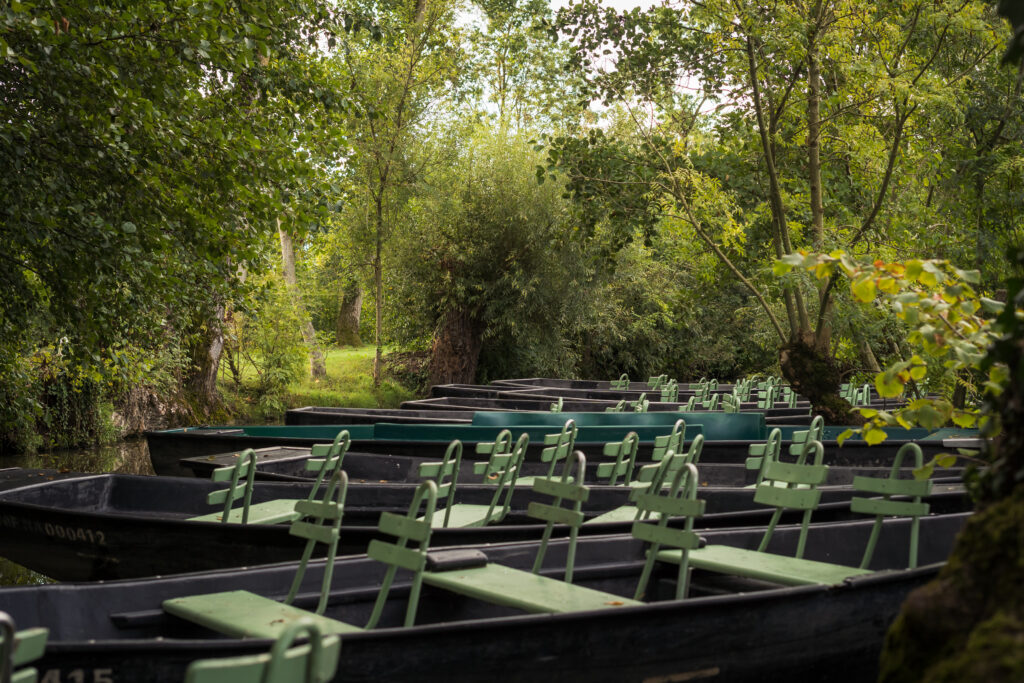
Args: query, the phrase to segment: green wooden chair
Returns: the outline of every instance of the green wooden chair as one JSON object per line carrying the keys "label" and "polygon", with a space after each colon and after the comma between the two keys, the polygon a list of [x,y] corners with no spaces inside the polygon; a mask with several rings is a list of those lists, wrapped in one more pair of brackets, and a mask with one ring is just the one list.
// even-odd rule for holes
{"label": "green wooden chair", "polygon": [[[898,477],[905,455],[912,454],[915,468],[922,468],[923,452],[917,443],[906,443],[898,450],[888,478],[878,478],[859,476],[854,477],[853,487],[857,492],[883,496],[879,498],[854,497],[851,501],[851,511],[875,516],[875,522],[859,567],[866,570],[870,562],[886,516],[907,517],[911,519],[908,568],[917,568],[920,517],[928,515],[930,506],[920,500],[932,493],[932,480],[904,479]],[[892,500],[893,496],[907,497],[911,500]]]}
{"label": "green wooden chair", "polygon": [[658,391],[666,383],[668,379],[667,375],[663,374],[662,375],[649,377],[647,384],[648,384],[648,388],[652,391]]}
{"label": "green wooden chair", "polygon": [[[455,480],[446,482],[447,504],[445,508],[444,526],[449,527],[481,527],[502,521],[507,515],[511,507],[511,500],[529,441],[529,436],[525,431],[515,443],[511,441],[512,436],[510,430],[502,430],[494,442],[481,442],[477,444],[477,452],[489,456],[487,461],[474,463],[474,474],[482,476],[485,484],[494,485],[494,491],[488,504],[453,503]],[[461,453],[461,443],[457,450]],[[431,517],[424,517],[420,519],[431,519]],[[453,446],[449,445],[449,453]]]}
{"label": "green wooden chair", "polygon": [[660,388],[660,402],[678,402],[679,387],[678,383],[675,379],[671,379]]}
{"label": "green wooden chair", "polygon": [[652,462],[659,462],[670,451],[678,453],[682,452],[684,447],[685,433],[686,425],[685,420],[679,419],[674,424],[672,429],[669,434],[656,436],[654,440],[651,457]]}
{"label": "green wooden chair", "polygon": [[[530,503],[528,515],[547,521],[532,570],[528,572],[489,562],[484,552],[463,550],[437,551],[430,554],[428,570],[423,575],[423,582],[428,585],[495,604],[507,606],[533,613],[556,613],[600,609],[629,605],[643,604],[620,596],[571,584],[578,529],[584,518],[579,506],[587,499],[589,488],[572,480],[570,466],[560,479],[537,479],[533,490],[555,498],[552,504]],[[564,580],[543,576],[540,572],[555,522],[567,524],[570,529]],[[585,480],[585,458],[578,450],[575,454],[577,480]],[[569,509],[562,507],[563,500],[573,504]],[[452,556],[459,558],[451,563],[445,559]]]}
{"label": "green wooden chair", "polygon": [[[559,463],[568,463],[568,459],[574,448],[575,440],[578,434],[578,428],[574,420],[570,419],[566,421],[559,433],[546,434],[544,438],[544,447],[541,454],[541,461],[549,463],[548,469],[544,477],[550,479],[555,475],[555,471]],[[526,477],[518,477],[515,481],[516,485],[532,485],[537,477],[530,476]]]}
{"label": "green wooden chair", "polygon": [[605,408],[604,412],[609,413],[619,413],[624,412],[626,405],[625,399],[621,399],[623,400],[618,401],[615,406]]}
{"label": "green wooden chair", "polygon": [[647,398],[647,394],[643,392],[637,400],[628,402],[632,412],[640,413],[644,413],[648,412],[650,402]]}
{"label": "green wooden chair", "polygon": [[[456,439],[449,444],[442,461],[422,463],[418,468],[418,476],[422,479],[430,479],[434,481],[437,487],[437,501],[446,500],[441,528],[448,527],[451,521],[451,514],[454,503],[454,499],[461,463],[463,447],[461,441]],[[434,511],[436,515],[441,511]]]}
{"label": "green wooden chair", "polygon": [[[270,524],[293,521],[300,516],[295,509],[296,499],[280,499],[251,504],[257,457],[253,449],[248,449],[240,455],[235,465],[216,469],[211,476],[211,481],[218,482],[229,481],[228,487],[211,493],[207,499],[209,504],[223,506],[221,511],[189,518],[189,521],[196,521],[251,524]],[[351,442],[348,430],[342,430],[335,438],[332,444],[316,444],[311,449],[311,458],[306,461],[305,468],[318,473],[306,501],[314,501],[325,479],[330,479],[341,467],[344,456]],[[241,507],[233,507],[236,501],[243,500]]]}
{"label": "green wooden chair", "polygon": [[[697,499],[698,473],[695,464],[687,463],[675,472],[669,489],[648,490],[638,497],[637,506],[642,512],[645,520],[655,516],[657,521],[635,521],[631,530],[633,537],[650,544],[634,599],[639,600],[645,597],[647,586],[656,561],[673,562],[679,565],[676,586],[676,599],[685,599],[688,591],[689,573],[689,552],[700,547],[701,540],[693,530],[694,520],[704,514],[705,502]],[[686,517],[683,529],[667,527],[671,517]],[[672,549],[661,550],[664,545]]]}
{"label": "green wooden chair", "polygon": [[20,632],[16,631],[14,620],[9,614],[0,611],[0,681],[15,683],[36,683],[39,674],[36,669],[27,665],[38,659],[44,654],[49,633],[48,629],[39,627],[24,630]]}
{"label": "green wooden chair", "polygon": [[621,506],[588,520],[587,524],[645,519],[648,514],[634,503],[645,493],[660,491],[667,483],[671,482],[676,473],[688,464],[698,464],[704,441],[703,435],[697,435],[691,443],[688,451],[677,453],[670,448],[658,463],[639,468],[637,480],[629,483],[633,488],[628,499],[634,504]]}
{"label": "green wooden chair", "polygon": [[[326,683],[332,680],[337,670],[342,641],[336,636],[324,636],[314,620],[303,617],[289,624],[277,639],[269,652],[252,655],[193,661],[186,671],[185,683]],[[294,645],[295,641],[303,636],[309,640],[306,644]]]}
{"label": "green wooden chair", "polygon": [[609,382],[609,388],[612,390],[617,390],[624,391],[629,389],[630,381],[627,373],[623,373],[618,380],[613,380]]}
{"label": "green wooden chair", "polygon": [[757,470],[758,474],[754,486],[760,485],[764,481],[766,468],[770,462],[778,460],[781,452],[782,437],[780,428],[773,428],[764,444],[751,444],[748,449],[748,457],[745,461],[745,469],[750,470]]}
{"label": "green wooden chair", "polygon": [[620,441],[606,443],[603,448],[603,456],[615,458],[614,462],[604,462],[597,465],[596,478],[600,481],[607,481],[608,485],[616,486],[621,478],[624,484],[628,483],[632,478],[639,447],[639,437],[636,432],[631,431]]}
{"label": "green wooden chair", "polygon": [[549,408],[549,412],[554,413],[562,413],[563,409],[564,402],[563,397],[558,397],[557,401],[550,404]]}
{"label": "green wooden chair", "polygon": [[[754,498],[755,502],[772,506],[776,508],[759,546],[756,550],[720,545],[711,545],[689,552],[689,560],[692,567],[788,585],[823,584],[839,583],[850,577],[869,573],[868,570],[803,559],[810,518],[820,499],[820,492],[817,488],[824,480],[828,469],[822,462],[824,451],[819,441],[811,442],[798,463],[769,462],[765,474],[766,480],[786,481],[792,488],[781,488],[766,481],[757,487]],[[766,552],[782,513],[786,509],[803,510],[803,515],[795,555],[791,557]],[[813,451],[813,464],[806,464],[805,459]],[[796,488],[803,484],[808,488]]]}
{"label": "green wooden chair", "polygon": [[815,441],[821,441],[824,428],[824,421],[822,416],[818,415],[813,418],[807,430],[801,430],[793,432],[789,449],[789,454],[798,457],[804,454],[807,445]]}
{"label": "green wooden chair", "polygon": [[[331,523],[294,522],[291,533],[308,539],[307,546],[288,595],[283,602],[242,590],[169,599],[163,602],[163,609],[168,613],[232,637],[278,638],[293,623],[308,617],[326,634],[346,634],[374,628],[379,622],[398,568],[413,572],[404,625],[413,626],[416,614],[431,531],[430,523],[416,518],[421,507],[426,506],[427,519],[432,518],[436,502],[437,486],[432,480],[419,484],[407,514],[382,513],[378,527],[381,533],[396,537],[395,542],[372,539],[366,555],[388,566],[370,617],[365,628],[323,616],[328,600],[344,499],[342,492],[337,502],[313,503],[304,500],[296,504],[306,516]],[[329,550],[316,612],[311,612],[292,605],[315,542],[328,543]],[[338,491],[345,491],[348,477],[340,471]],[[418,543],[419,547],[409,547],[408,542]]]}

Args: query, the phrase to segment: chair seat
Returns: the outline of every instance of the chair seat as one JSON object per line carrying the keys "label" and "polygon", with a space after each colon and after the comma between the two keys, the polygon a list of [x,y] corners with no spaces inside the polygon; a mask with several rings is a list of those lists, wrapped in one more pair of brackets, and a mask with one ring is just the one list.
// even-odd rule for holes
{"label": "chair seat", "polygon": [[[485,526],[490,522],[496,520],[503,509],[499,506],[492,508],[488,505],[459,503],[451,506],[447,528],[464,528]],[[440,528],[443,523],[448,508],[444,508],[434,512],[432,527]],[[417,521],[424,521],[421,516]],[[487,515],[490,509],[490,517]]]}
{"label": "chair seat", "polygon": [[[272,524],[298,520],[301,515],[295,511],[295,504],[300,501],[291,499],[280,499],[249,505],[248,524]],[[221,511],[204,515],[188,518],[188,521],[221,522],[223,516]],[[229,514],[228,523],[241,523],[243,509],[239,507],[231,510]]]}
{"label": "chair seat", "polygon": [[631,599],[496,564],[489,564],[484,566],[440,572],[425,572],[422,577],[425,583],[490,603],[517,608],[532,613],[558,613],[602,609],[645,604]]}
{"label": "chair seat", "polygon": [[[768,581],[788,585],[828,585],[840,583],[850,577],[874,573],[869,570],[828,563],[721,545],[710,545],[689,552],[689,563],[692,567]],[[681,553],[677,550],[667,550],[658,553],[657,560],[678,564]]]}
{"label": "chair seat", "polygon": [[619,522],[634,521],[638,512],[638,508],[634,506],[621,506],[588,520],[584,524],[600,523],[607,522]]}
{"label": "chair seat", "polygon": [[302,618],[312,619],[325,635],[361,632],[362,628],[332,619],[243,590],[225,592],[168,599],[163,602],[163,609],[168,613],[226,635],[239,638],[247,637],[277,639],[292,622]]}

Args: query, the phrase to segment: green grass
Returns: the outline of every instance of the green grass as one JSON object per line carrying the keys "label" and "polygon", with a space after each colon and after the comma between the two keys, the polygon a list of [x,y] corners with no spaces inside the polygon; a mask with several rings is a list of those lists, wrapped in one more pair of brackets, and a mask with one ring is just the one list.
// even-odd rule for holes
{"label": "green grass", "polygon": [[357,407],[366,408],[396,408],[404,401],[418,398],[414,392],[391,379],[383,378],[378,389],[373,386],[373,363],[376,349],[372,346],[326,349],[326,377],[314,382],[306,372],[300,380],[289,385],[286,392],[269,406],[267,400],[261,405],[255,396],[250,383],[254,376],[253,371],[243,371],[243,388],[237,391],[223,363],[218,385],[231,413],[239,420],[278,419],[285,409],[307,406]]}

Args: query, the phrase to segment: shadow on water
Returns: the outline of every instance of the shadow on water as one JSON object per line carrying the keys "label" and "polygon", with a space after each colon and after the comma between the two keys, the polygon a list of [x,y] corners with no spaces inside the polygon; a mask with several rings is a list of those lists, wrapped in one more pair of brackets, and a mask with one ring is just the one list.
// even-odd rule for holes
{"label": "shadow on water", "polygon": [[[100,473],[115,472],[129,474],[153,475],[146,439],[138,439],[107,446],[77,450],[67,450],[0,458],[0,468],[15,467],[49,469],[65,472]],[[51,579],[0,557],[0,585],[27,585],[52,583]]]}

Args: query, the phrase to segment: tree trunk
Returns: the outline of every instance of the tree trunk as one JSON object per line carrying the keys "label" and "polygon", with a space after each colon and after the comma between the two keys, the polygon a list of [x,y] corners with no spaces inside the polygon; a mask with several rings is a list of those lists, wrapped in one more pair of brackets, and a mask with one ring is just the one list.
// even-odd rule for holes
{"label": "tree trunk", "polygon": [[444,314],[433,342],[429,370],[429,383],[432,385],[458,383],[473,383],[475,376],[482,344],[481,334],[475,321],[466,310],[454,310]]}
{"label": "tree trunk", "polygon": [[859,425],[865,421],[859,414],[852,412],[852,405],[839,395],[841,380],[840,370],[828,348],[822,348],[814,344],[814,336],[808,332],[800,337],[791,340],[780,348],[780,365],[783,375],[795,391],[808,399],[811,403],[814,414],[823,416],[826,424],[841,425]]}
{"label": "tree trunk", "polygon": [[382,326],[383,298],[382,275],[382,239],[379,227],[377,234],[375,258],[373,262],[374,278],[375,324],[374,332],[375,344],[375,358],[373,368],[373,379],[375,387],[379,387],[381,382],[382,360]]}
{"label": "tree trunk", "polygon": [[278,218],[277,225],[281,247],[284,278],[294,306],[300,320],[300,329],[305,343],[309,351],[310,359],[310,373],[312,378],[319,379],[326,376],[326,372],[324,356],[316,341],[314,328],[303,303],[301,293],[298,287],[295,269],[294,249],[291,237],[281,226],[281,222]]}
{"label": "tree trunk", "polygon": [[190,375],[184,381],[187,392],[195,398],[197,404],[208,414],[218,401],[216,382],[220,361],[224,346],[223,325],[225,310],[223,304],[218,304],[212,313],[203,324],[200,336],[192,347],[191,354],[192,363]]}
{"label": "tree trunk", "polygon": [[336,321],[336,342],[342,346],[361,346],[360,327],[361,312],[364,295],[362,288],[358,284],[350,283],[340,290],[340,303],[338,315]]}

